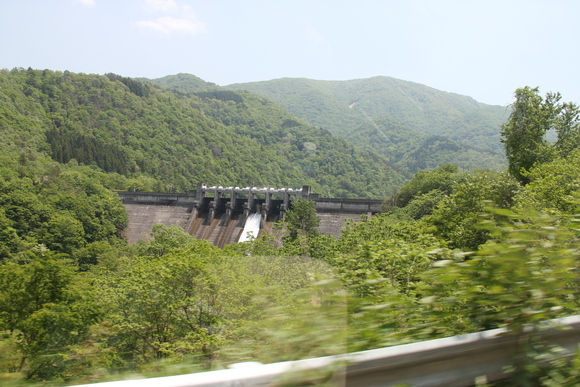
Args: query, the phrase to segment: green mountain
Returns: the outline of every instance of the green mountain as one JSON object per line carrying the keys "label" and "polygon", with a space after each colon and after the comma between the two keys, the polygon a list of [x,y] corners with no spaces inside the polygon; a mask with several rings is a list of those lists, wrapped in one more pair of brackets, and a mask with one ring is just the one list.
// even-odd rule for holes
{"label": "green mountain", "polygon": [[[209,89],[220,87],[213,83],[204,81],[204,80],[194,75],[188,74],[180,73],[175,75],[170,75],[160,78],[155,79],[153,83],[164,88],[175,90],[186,93],[191,92],[203,91]],[[147,78],[135,78],[140,81],[151,82],[151,80]]]}
{"label": "green mountain", "polygon": [[[289,111],[316,126],[324,128],[362,148],[369,149],[390,159],[404,169],[408,168],[411,173],[423,167],[431,168],[451,161],[466,169],[479,168],[504,168],[505,164],[502,145],[499,140],[500,125],[508,118],[509,110],[504,107],[482,104],[469,97],[441,91],[416,83],[381,76],[371,78],[346,81],[324,81],[305,79],[287,78],[225,86],[229,90],[248,90],[273,100]],[[385,141],[386,137],[415,138],[413,143]],[[410,159],[424,157],[414,161]]]}
{"label": "green mountain", "polygon": [[389,195],[391,189],[404,183],[404,177],[394,169],[387,159],[365,150],[361,150],[325,130],[314,127],[267,99],[250,92],[216,89],[195,77],[188,76],[189,83],[207,90],[190,93],[167,90],[142,81],[113,74],[93,75],[45,70],[0,70],[0,152],[15,157],[24,154],[46,155],[61,163],[75,162],[92,166],[118,177],[119,182],[126,181],[120,177],[155,179],[170,190],[184,191],[194,188],[198,181],[213,185],[299,187],[310,184],[316,192],[329,196],[379,198]]}

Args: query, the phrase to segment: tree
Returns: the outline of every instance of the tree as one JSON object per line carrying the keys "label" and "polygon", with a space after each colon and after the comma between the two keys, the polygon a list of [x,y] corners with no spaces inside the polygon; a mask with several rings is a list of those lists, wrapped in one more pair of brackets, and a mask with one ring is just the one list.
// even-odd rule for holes
{"label": "tree", "polygon": [[398,207],[404,207],[414,199],[420,196],[436,190],[441,192],[444,196],[451,194],[453,190],[453,186],[464,179],[464,174],[460,173],[457,166],[449,163],[440,166],[434,170],[430,171],[425,170],[417,172],[414,176],[412,180],[403,186],[396,195],[394,204]]}
{"label": "tree", "polygon": [[299,236],[297,235],[314,236],[317,232],[316,227],[318,227],[320,223],[320,219],[316,214],[316,207],[314,202],[305,200],[292,201],[291,209],[286,212],[284,218],[284,223],[289,234],[289,238],[293,240]]}
{"label": "tree", "polygon": [[157,359],[182,353],[202,353],[209,356],[210,348],[217,338],[212,332],[218,328],[220,318],[211,310],[211,306],[201,301],[199,295],[201,290],[198,282],[203,278],[204,258],[187,250],[185,254],[167,254],[154,260],[149,257],[138,258],[130,268],[117,277],[105,278],[106,283],[102,296],[112,308],[106,320],[113,328],[108,340],[112,352],[117,352],[122,367],[132,368]]}
{"label": "tree", "polygon": [[42,231],[41,242],[45,244],[51,250],[65,253],[71,255],[75,250],[84,246],[85,242],[85,235],[83,227],[80,221],[68,215],[57,214],[49,221],[46,224]]}
{"label": "tree", "polygon": [[321,234],[316,228],[320,223],[320,219],[316,214],[316,210],[315,203],[307,200],[299,200],[291,203],[291,209],[286,212],[283,219],[276,225],[276,228],[285,229],[287,234],[283,239],[283,245],[280,253],[287,255],[301,255],[316,258],[323,258],[326,252],[328,246],[333,244],[332,237]]}
{"label": "tree", "polygon": [[74,267],[60,256],[48,251],[37,250],[29,252],[29,256],[33,261],[25,266],[9,261],[0,266],[0,329],[9,334],[8,340],[13,342],[18,351],[19,359],[12,369],[25,373],[26,378],[44,380],[52,378],[63,371],[68,347],[84,340],[87,336],[89,327],[100,319],[101,310],[92,295],[90,286],[74,273]]}
{"label": "tree", "polygon": [[578,206],[577,199],[580,188],[580,149],[577,149],[565,158],[559,157],[548,163],[542,164],[535,167],[531,170],[527,176],[531,180],[521,191],[515,199],[515,207],[521,209],[534,209],[544,211],[548,211],[552,214],[566,215],[573,216],[577,214]]}
{"label": "tree", "polygon": [[[526,174],[535,164],[548,162],[556,155],[566,156],[572,150],[580,145],[580,124],[579,119],[580,109],[574,103],[560,103],[561,95],[557,93],[547,93],[545,98],[539,95],[539,88],[524,87],[516,90],[515,94],[516,100],[512,105],[512,112],[507,122],[502,125],[501,140],[504,144],[510,172],[518,181],[526,184],[530,181]],[[547,138],[550,131],[554,131],[558,139],[553,143]]]}
{"label": "tree", "polygon": [[424,170],[417,172],[412,179],[390,198],[383,203],[382,209],[390,215],[395,220],[407,221],[418,220],[425,216],[430,215],[441,201],[452,193],[455,186],[466,180],[467,174],[459,171],[457,166],[449,163],[440,166],[432,171]]}
{"label": "tree", "polygon": [[146,241],[141,241],[139,247],[139,251],[141,255],[160,257],[168,253],[170,250],[186,246],[186,245],[194,242],[198,245],[203,245],[207,248],[212,245],[206,241],[197,241],[195,237],[185,232],[181,227],[174,225],[167,226],[160,224],[154,224],[151,235],[153,239]]}
{"label": "tree", "polygon": [[13,222],[5,216],[4,210],[0,207],[0,261],[6,258],[11,256],[12,253],[16,251],[17,248],[20,243],[20,239],[17,234],[16,230],[12,226]]}
{"label": "tree", "polygon": [[550,129],[557,114],[557,104],[560,98],[559,94],[548,94],[545,101],[539,94],[539,88],[524,87],[516,90],[515,94],[516,100],[512,105],[512,112],[507,122],[502,125],[501,140],[505,147],[510,173],[520,181],[526,183],[528,182],[525,174],[537,161],[546,161],[548,146],[545,136]]}
{"label": "tree", "polygon": [[513,177],[506,173],[487,171],[480,171],[467,175],[465,182],[455,185],[453,194],[442,200],[432,214],[423,218],[425,224],[432,227],[431,232],[449,243],[449,247],[473,250],[490,239],[488,231],[477,227],[481,214],[486,206],[493,205],[497,207],[506,209],[511,207],[515,196],[521,187]]}

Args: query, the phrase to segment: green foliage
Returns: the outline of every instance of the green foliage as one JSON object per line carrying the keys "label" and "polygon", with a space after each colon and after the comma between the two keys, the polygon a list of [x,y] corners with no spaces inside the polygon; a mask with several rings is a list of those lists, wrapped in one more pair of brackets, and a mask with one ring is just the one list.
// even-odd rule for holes
{"label": "green foliage", "polygon": [[[221,256],[221,250],[214,248],[208,252],[203,241],[191,241],[184,247],[172,249],[162,256],[136,258],[119,271],[94,272],[101,290],[100,296],[109,308],[103,323],[110,327],[101,339],[106,343],[103,354],[115,369],[143,371],[152,362],[161,359],[170,359],[175,362],[187,360],[209,367],[214,363],[238,361],[247,355],[262,361],[271,361],[282,357],[287,358],[296,354],[285,350],[292,345],[308,354],[317,346],[323,347],[324,340],[319,336],[316,346],[311,341],[308,348],[293,343],[290,339],[276,341],[281,348],[275,349],[271,344],[269,321],[274,322],[283,310],[292,310],[295,317],[294,322],[286,321],[297,330],[287,332],[296,340],[305,340],[297,326],[308,309],[306,304],[314,300],[315,294],[306,302],[297,295],[308,288],[312,282],[328,276],[329,269],[317,262],[305,262],[302,258],[282,257]],[[331,309],[315,308],[308,313],[313,314],[330,313]],[[339,315],[337,323],[344,327],[344,315]],[[241,342],[254,343],[248,346],[239,347]],[[260,352],[269,354],[265,359]]]}
{"label": "green foliage", "polygon": [[119,244],[114,244],[104,241],[97,241],[88,244],[74,252],[73,258],[77,263],[80,271],[85,271],[102,262],[111,262],[119,259],[119,253],[123,251],[124,246],[123,242],[119,241]]}
{"label": "green foliage", "polygon": [[570,387],[577,386],[580,382],[580,349],[579,349],[573,359],[563,358],[558,359],[552,363],[550,368],[546,371],[547,376],[540,378],[542,385],[549,387]]}
{"label": "green foliage", "polygon": [[[501,140],[505,146],[510,173],[525,185],[529,180],[525,175],[535,164],[548,162],[556,155],[565,156],[580,145],[580,124],[579,120],[580,108],[572,103],[560,103],[561,97],[559,93],[547,93],[545,99],[539,95],[539,88],[524,87],[516,90],[515,94],[516,100],[512,105],[512,112],[507,122],[502,125]],[[558,139],[553,143],[547,137],[550,131],[554,131]]]}
{"label": "green foliage", "polygon": [[369,219],[364,217],[361,222],[348,222],[342,231],[336,247],[339,251],[357,254],[365,243],[369,242],[378,243],[386,240],[395,239],[401,239],[410,242],[417,240],[423,236],[432,237],[421,223],[401,221],[387,213],[381,213],[373,216]]}
{"label": "green foliage", "polygon": [[104,171],[109,172],[116,172],[120,174],[127,174],[127,164],[124,155],[118,146],[114,144],[109,144],[73,131],[59,130],[55,128],[46,132],[47,141],[51,147],[52,158],[60,163],[67,163],[73,159],[82,164],[88,165],[95,164]]}
{"label": "green foliage", "polygon": [[293,201],[290,209],[285,212],[283,219],[273,226],[276,229],[282,230],[282,246],[275,254],[293,256],[303,256],[323,260],[332,252],[336,243],[336,239],[331,236],[322,234],[317,228],[320,224],[320,219],[316,213],[316,209],[315,202],[304,200]]}
{"label": "green foliage", "polygon": [[465,174],[460,173],[457,166],[452,164],[445,164],[431,171],[422,170],[416,173],[413,178],[398,191],[393,201],[395,206],[400,207],[405,207],[413,200],[423,195],[434,191],[438,191],[443,195],[447,195],[451,194],[453,190],[453,186],[464,180]]}
{"label": "green foliage", "polygon": [[140,241],[139,250],[140,255],[156,257],[160,257],[166,254],[173,249],[181,248],[195,242],[199,249],[202,245],[205,251],[210,252],[214,246],[207,241],[196,241],[195,237],[188,234],[180,227],[173,225],[169,226],[165,226],[161,224],[154,224],[151,234],[152,239],[147,241]]}
{"label": "green foliage", "polygon": [[445,243],[433,237],[418,222],[404,222],[389,214],[378,214],[369,219],[348,224],[331,252],[326,255],[325,260],[336,268],[338,278],[344,283],[349,292],[348,309],[348,351],[364,350],[384,346],[386,341],[385,331],[399,331],[405,326],[408,304],[413,304],[422,273],[430,268],[434,261],[447,258],[451,254],[445,247]]}
{"label": "green foliage", "polygon": [[12,371],[23,372],[26,378],[42,380],[53,378],[61,374],[68,346],[78,343],[87,337],[89,326],[97,322],[101,314],[89,287],[74,275],[73,267],[61,257],[47,252],[38,251],[31,255],[32,262],[26,265],[21,265],[11,262],[6,262],[0,266],[0,329],[5,330],[11,334],[1,340],[11,342],[18,350],[18,361],[0,365]]}
{"label": "green foliage", "polygon": [[296,201],[293,201],[289,210],[285,212],[282,222],[288,233],[288,237],[291,239],[296,239],[299,234],[304,235],[308,237],[318,233],[316,229],[320,223],[320,219],[316,214],[316,209],[315,202],[304,200],[300,200]]}
{"label": "green foliage", "polygon": [[428,253],[431,249],[441,248],[441,244],[426,235],[421,238],[412,242],[401,239],[390,239],[379,242],[369,242],[357,248],[356,252],[344,252],[335,256],[331,262],[337,268],[340,278],[345,282],[352,293],[359,297],[378,297],[382,293],[394,290],[400,294],[409,295],[413,294],[423,272],[429,268],[433,260],[437,259],[437,256]]}
{"label": "green foliage", "polygon": [[[265,309],[261,319],[249,322],[241,326],[237,333],[241,336],[238,340],[222,351],[222,356],[229,357],[252,359],[266,363],[342,354],[346,352],[346,325],[347,319],[346,298],[342,286],[337,280],[324,279],[306,285],[300,289],[296,289],[288,295],[286,302],[274,304],[265,302],[265,296],[270,296],[267,287],[265,294],[260,297],[260,303]],[[319,275],[324,273],[324,267],[317,267],[316,263],[306,264],[301,265],[308,270],[317,271]],[[297,375],[292,375],[297,379]]]}
{"label": "green foliage", "polygon": [[413,198],[405,207],[399,208],[395,208],[389,212],[390,215],[401,220],[411,221],[412,220],[419,220],[428,215],[430,215],[440,202],[446,197],[445,193],[437,189],[425,193]]}
{"label": "green foliage", "polygon": [[525,224],[521,222],[525,217],[507,210],[496,210],[509,222],[495,222],[491,216],[479,225],[490,232],[492,239],[466,261],[454,263],[450,262],[437,270],[436,291],[429,291],[434,295],[445,294],[444,288],[456,287],[449,299],[440,301],[461,303],[463,312],[482,329],[507,326],[511,330],[522,333],[525,325],[571,313],[577,306],[576,296],[573,292],[578,255],[570,230],[557,224],[555,219],[545,214],[536,214],[532,216],[534,222]]}
{"label": "green foliage", "polygon": [[[466,144],[462,144],[445,137],[440,136],[420,136],[415,138],[416,145],[405,153],[402,158],[395,162],[396,166],[406,171],[414,172],[426,169],[431,169],[448,163],[452,163],[461,166],[462,170],[485,169],[497,170],[505,168],[505,161],[504,156],[489,150],[473,147]],[[376,152],[386,156],[386,152]],[[417,141],[420,137],[424,137],[422,141]]]}
{"label": "green foliage", "polygon": [[[504,209],[488,211],[488,217],[479,224],[490,233],[492,239],[466,260],[459,258],[440,263],[439,267],[427,273],[421,291],[423,297],[408,325],[410,333],[419,337],[429,337],[454,334],[501,327],[518,336],[518,349],[520,357],[516,361],[516,374],[512,381],[518,385],[537,385],[540,370],[532,348],[541,348],[534,338],[538,330],[549,328],[541,321],[575,313],[578,309],[577,275],[579,251],[573,230],[566,226],[558,226],[559,220],[541,213],[523,215]],[[497,214],[505,221],[496,222]]]}
{"label": "green foliage", "polygon": [[334,237],[327,235],[325,235],[315,230],[315,233],[308,235],[299,232],[295,238],[286,237],[283,241],[283,245],[276,253],[280,255],[297,256],[311,257],[317,259],[325,260],[328,255],[332,254],[336,241]]}
{"label": "green foliage", "polygon": [[548,211],[555,214],[567,214],[571,215],[575,213],[577,206],[575,197],[577,197],[580,186],[580,150],[574,150],[565,158],[559,157],[550,162],[536,165],[526,176],[529,182],[522,190],[520,194],[516,197],[516,207],[525,209],[530,207],[539,210]]}
{"label": "green foliage", "polygon": [[121,233],[127,223],[127,215],[117,196],[103,186],[101,182],[108,180],[105,174],[73,165],[61,166],[55,162],[41,158],[32,159],[22,158],[11,167],[19,171],[18,175],[6,176],[0,183],[0,223],[3,227],[0,233],[0,254],[3,258],[16,257],[39,243],[53,251],[68,254],[75,258],[79,250],[92,243],[102,241],[115,243],[122,240]]}
{"label": "green foliage", "polygon": [[243,103],[244,100],[242,95],[233,91],[227,90],[213,90],[211,91],[196,92],[195,95],[205,99],[212,99],[224,101],[232,101],[236,103]]}
{"label": "green foliage", "polygon": [[188,93],[200,91],[204,91],[208,89],[212,89],[217,87],[216,83],[207,82],[191,74],[180,73],[175,75],[170,75],[152,80],[144,78],[139,80],[155,83],[154,84],[164,88],[175,90],[185,93]]}
{"label": "green foliage", "polygon": [[115,283],[108,283],[102,296],[111,309],[106,319],[111,328],[111,334],[108,338],[116,359],[116,367],[130,369],[172,354],[204,353],[210,356],[217,339],[213,332],[219,321],[218,316],[198,296],[200,291],[197,285],[197,278],[204,268],[204,260],[195,254],[171,254],[156,260],[144,259],[138,260],[121,276],[117,276]]}
{"label": "green foliage", "polygon": [[408,175],[424,169],[433,169],[448,163],[459,165],[464,170],[470,170],[475,168],[496,169],[501,169],[505,167],[505,161],[504,156],[491,150],[479,148],[439,135],[430,135],[402,124],[393,121],[387,118],[381,117],[362,124],[344,138],[353,144],[388,158],[403,174]]}
{"label": "green foliage", "polygon": [[[270,156],[269,151],[276,150],[278,157],[285,156],[292,164],[277,166],[263,160],[255,161],[252,154],[253,165],[266,165],[268,170],[285,176],[272,176],[266,181],[266,172],[263,168],[258,176],[252,177],[252,182],[263,181],[265,185],[278,181],[278,186],[303,185],[311,185],[314,191],[333,196],[344,197],[383,197],[388,190],[403,181],[402,176],[391,170],[390,164],[384,159],[370,152],[361,152],[347,143],[333,136],[327,131],[315,129],[297,119],[270,101],[247,92],[237,92],[244,97],[244,104],[229,103],[226,107],[223,103],[213,102],[204,112],[242,136],[247,136],[261,143],[261,151]],[[244,175],[252,169],[249,167],[244,169]],[[223,147],[214,150],[223,154]],[[241,160],[236,160],[237,165]],[[297,180],[302,175],[301,181]]]}
{"label": "green foliage", "polygon": [[489,234],[487,230],[476,227],[480,219],[480,215],[483,211],[485,206],[492,205],[501,208],[511,208],[514,198],[520,188],[519,184],[507,173],[484,171],[479,171],[466,175],[464,182],[458,184],[453,187],[453,194],[444,198],[430,216],[425,217],[424,221],[434,235],[448,242],[449,247],[470,250],[475,250],[489,238]]}
{"label": "green foliage", "polygon": [[111,73],[105,75],[112,81],[119,81],[129,88],[131,92],[140,97],[148,96],[150,92],[150,88],[149,84],[141,81],[126,77],[124,77]]}
{"label": "green foliage", "polygon": [[13,221],[12,221],[6,217],[5,212],[1,207],[0,210],[0,261],[10,256],[17,251],[20,244],[20,239],[16,230],[12,227]]}
{"label": "green foliage", "polygon": [[224,255],[233,256],[241,255],[242,256],[271,256],[278,255],[278,249],[281,243],[279,239],[272,233],[263,233],[256,238],[252,239],[245,242],[228,244],[224,246],[223,251]]}
{"label": "green foliage", "polygon": [[40,239],[50,250],[62,252],[70,255],[77,249],[83,247],[86,242],[84,230],[82,223],[78,220],[70,216],[58,214],[52,217],[46,224],[43,230],[44,235],[41,235]]}

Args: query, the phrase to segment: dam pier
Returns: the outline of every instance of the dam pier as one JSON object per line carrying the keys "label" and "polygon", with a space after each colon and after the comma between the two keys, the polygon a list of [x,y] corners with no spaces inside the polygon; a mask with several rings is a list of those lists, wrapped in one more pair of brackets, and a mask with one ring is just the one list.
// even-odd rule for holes
{"label": "dam pier", "polygon": [[290,208],[292,201],[301,199],[313,201],[316,206],[316,212],[321,219],[319,231],[331,235],[340,235],[340,231],[345,225],[346,219],[360,220],[360,215],[371,216],[381,211],[382,200],[321,198],[321,195],[312,193],[310,185],[299,189],[287,188],[226,187],[218,186],[209,187],[204,184],[198,184],[196,189],[185,193],[160,193],[125,191],[117,192],[128,212],[129,222],[125,235],[131,245],[142,239],[149,239],[153,224],[176,225],[200,239],[205,239],[219,247],[245,240],[248,231],[255,237],[261,233],[270,231],[273,224],[283,218],[285,212]]}

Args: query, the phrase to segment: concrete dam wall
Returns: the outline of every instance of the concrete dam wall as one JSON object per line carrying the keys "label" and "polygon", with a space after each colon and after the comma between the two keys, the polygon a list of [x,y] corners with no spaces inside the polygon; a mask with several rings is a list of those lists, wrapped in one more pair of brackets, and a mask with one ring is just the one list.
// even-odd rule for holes
{"label": "concrete dam wall", "polygon": [[303,199],[315,202],[317,214],[321,219],[319,230],[325,234],[338,236],[345,225],[346,219],[360,220],[362,214],[369,216],[380,212],[382,200],[320,198],[319,194],[313,194],[309,186],[305,186],[301,189],[292,189],[221,187],[208,187],[200,183],[197,189],[184,194],[117,191],[128,213],[129,223],[124,235],[132,245],[143,239],[149,239],[154,224],[176,225],[200,239],[208,240],[215,245],[220,247],[243,240],[248,231],[255,237],[262,233],[270,231],[274,223],[281,219],[293,200]]}

